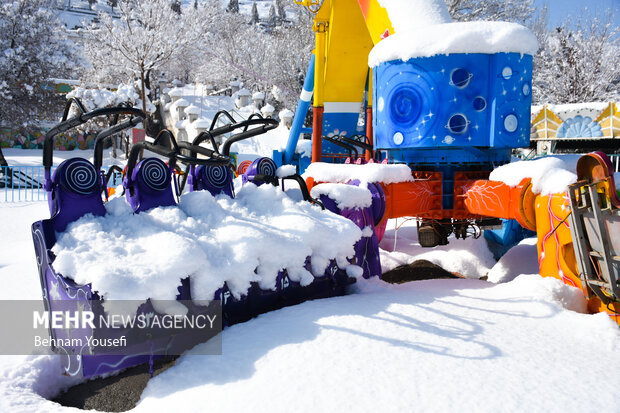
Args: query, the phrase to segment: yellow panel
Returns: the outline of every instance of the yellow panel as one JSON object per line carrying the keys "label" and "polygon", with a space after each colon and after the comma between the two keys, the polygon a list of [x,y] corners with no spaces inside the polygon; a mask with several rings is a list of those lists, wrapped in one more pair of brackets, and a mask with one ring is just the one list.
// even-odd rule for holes
{"label": "yellow panel", "polygon": [[[543,111],[542,109],[532,122],[532,124],[537,124],[537,123],[545,120],[545,116],[546,114],[546,118],[549,123],[558,125],[558,126],[563,122],[561,119],[545,106],[544,105]],[[557,129],[557,126],[554,128]],[[550,128],[551,129],[552,125]]]}
{"label": "yellow panel", "polygon": [[[368,70],[368,55],[373,46],[373,43],[357,0],[332,0],[331,15],[329,21],[327,45],[325,81],[325,102],[362,102]],[[321,12],[326,7],[324,3]]]}
{"label": "yellow panel", "polygon": [[601,112],[601,113],[595,121],[600,123],[603,120],[609,117],[613,114],[617,114],[618,112],[617,108],[616,108],[614,103],[613,102],[609,104],[606,109]]}
{"label": "yellow panel", "polygon": [[316,13],[314,21],[328,21],[330,17],[331,13],[332,5],[332,0],[325,0],[321,6],[320,10]]}
{"label": "yellow panel", "polygon": [[358,0],[358,2],[364,15],[367,28],[374,44],[378,43],[381,39],[381,35],[388,29],[390,35],[395,33],[385,8],[380,5],[377,0]]}

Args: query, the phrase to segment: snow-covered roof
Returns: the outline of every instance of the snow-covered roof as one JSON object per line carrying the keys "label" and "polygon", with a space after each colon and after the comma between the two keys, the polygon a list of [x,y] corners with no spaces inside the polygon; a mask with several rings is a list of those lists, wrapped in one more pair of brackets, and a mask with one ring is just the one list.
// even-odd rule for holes
{"label": "snow-covered roof", "polygon": [[294,115],[294,113],[290,110],[286,108],[279,112],[279,118],[281,119],[288,118],[292,118]]}
{"label": "snow-covered roof", "polygon": [[260,109],[262,114],[273,114],[275,110],[275,109],[271,104],[267,104]]}
{"label": "snow-covered roof", "polygon": [[172,97],[181,97],[184,95],[183,90],[182,88],[178,87],[174,87],[168,91],[168,95]]}
{"label": "snow-covered roof", "polygon": [[509,52],[533,55],[538,47],[537,39],[529,29],[517,23],[501,22],[458,22],[440,24],[423,27],[408,31],[395,33],[379,42],[372,50],[369,55],[369,67],[375,67],[384,62],[395,60],[401,60],[406,61],[413,58],[456,53],[478,53],[491,54],[503,52]]}
{"label": "snow-covered roof", "polygon": [[201,113],[201,111],[199,107],[193,104],[192,104],[185,109],[185,113],[189,114],[193,114],[197,115]]}
{"label": "snow-covered roof", "polygon": [[82,83],[78,80],[72,79],[49,78],[48,81],[54,84],[64,84],[76,86],[78,86]]}
{"label": "snow-covered roof", "polygon": [[[592,111],[599,112],[605,109],[609,106],[610,102],[585,102],[583,103],[561,104],[546,104],[547,108],[556,114],[572,113],[576,113],[584,111]],[[540,112],[545,105],[532,105],[531,110],[531,114],[536,114]]]}
{"label": "snow-covered roof", "polygon": [[188,101],[182,98],[175,102],[175,105],[178,107],[186,108],[190,105]]}
{"label": "snow-covered roof", "polygon": [[251,92],[247,89],[246,88],[242,88],[237,92],[237,96],[251,96]]}
{"label": "snow-covered roof", "polygon": [[256,92],[252,95],[252,99],[257,100],[263,100],[265,98],[265,94],[262,92]]}

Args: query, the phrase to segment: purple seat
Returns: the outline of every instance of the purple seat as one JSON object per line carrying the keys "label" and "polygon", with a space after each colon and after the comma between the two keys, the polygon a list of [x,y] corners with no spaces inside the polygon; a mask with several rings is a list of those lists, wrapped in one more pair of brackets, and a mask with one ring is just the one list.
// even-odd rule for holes
{"label": "purple seat", "polygon": [[230,167],[223,165],[201,165],[196,168],[192,168],[188,179],[190,190],[207,190],[214,196],[224,194],[234,198],[233,176]]}
{"label": "purple seat", "polygon": [[126,197],[128,202],[136,213],[148,210],[154,207],[167,206],[172,206],[176,204],[171,184],[173,171],[161,160],[157,158],[146,158],[138,163],[131,173],[131,178],[125,177],[124,184],[126,192]]}
{"label": "purple seat", "polygon": [[[371,228],[373,232],[371,236],[364,236],[354,245],[355,253],[355,264],[363,268],[363,278],[369,278],[376,275],[381,275],[381,269],[378,239],[374,228],[382,219],[385,212],[385,200],[383,191],[379,185],[368,183],[368,189],[371,193],[372,198],[372,202],[371,206],[363,208],[348,208],[340,209],[335,201],[327,195],[321,195],[320,199],[325,208],[354,222],[362,230],[367,227]],[[350,185],[360,186],[360,180],[354,180],[347,183]]]}
{"label": "purple seat", "polygon": [[242,182],[244,185],[248,182],[252,182],[258,186],[266,182],[277,182],[276,175],[277,166],[271,158],[262,157],[253,161],[242,176]]}
{"label": "purple seat", "polygon": [[102,188],[100,175],[91,162],[81,158],[72,158],[62,162],[55,171],[50,182],[45,183],[48,191],[48,201],[55,231],[60,232],[64,231],[68,224],[89,213],[98,216],[103,216],[106,212],[101,196]]}

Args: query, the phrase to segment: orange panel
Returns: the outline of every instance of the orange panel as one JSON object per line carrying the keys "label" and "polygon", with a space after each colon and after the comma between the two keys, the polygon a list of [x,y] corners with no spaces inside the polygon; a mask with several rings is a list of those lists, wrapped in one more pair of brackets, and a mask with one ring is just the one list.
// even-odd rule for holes
{"label": "orange panel", "polygon": [[407,216],[421,216],[422,213],[432,210],[441,210],[442,195],[441,190],[441,180],[416,180],[412,182],[405,182],[382,185],[386,199],[386,216],[389,218],[395,218]]}
{"label": "orange panel", "polygon": [[[468,189],[473,186],[477,179],[488,176],[488,172],[459,172],[455,173],[454,190],[454,209],[442,209],[442,174],[439,172],[413,171],[414,181],[387,184],[381,183],[386,199],[385,218],[395,218],[415,216],[420,218],[433,219],[451,219],[461,220],[482,218],[481,214],[470,212],[465,205],[466,194]],[[309,189],[322,182],[316,182],[310,177],[305,180]]]}
{"label": "orange panel", "polygon": [[536,220],[534,202],[535,196],[531,190],[531,178],[525,178],[517,187],[511,187],[502,182],[483,180],[476,181],[466,192],[465,205],[470,212],[486,216],[509,219],[515,219],[523,226],[531,230],[536,230]]}

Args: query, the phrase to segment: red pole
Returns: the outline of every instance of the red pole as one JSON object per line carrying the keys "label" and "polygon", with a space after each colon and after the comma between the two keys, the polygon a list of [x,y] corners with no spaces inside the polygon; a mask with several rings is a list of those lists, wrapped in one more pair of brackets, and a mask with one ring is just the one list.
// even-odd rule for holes
{"label": "red pole", "polygon": [[323,117],[324,107],[318,107],[314,106],[313,109],[313,126],[312,149],[312,155],[311,162],[322,162],[322,143],[323,121]]}
{"label": "red pole", "polygon": [[[372,146],[373,144],[373,137],[372,114],[372,106],[368,106],[366,110],[366,123],[367,121],[366,128],[366,136],[368,137],[368,141]],[[367,149],[365,156],[366,161],[368,161],[373,158],[374,158],[374,151],[368,151]]]}

